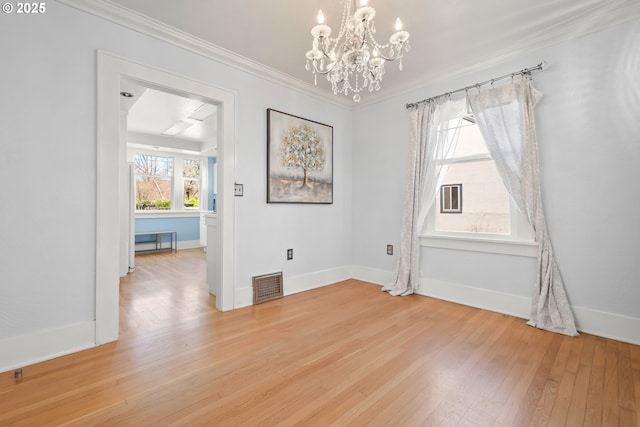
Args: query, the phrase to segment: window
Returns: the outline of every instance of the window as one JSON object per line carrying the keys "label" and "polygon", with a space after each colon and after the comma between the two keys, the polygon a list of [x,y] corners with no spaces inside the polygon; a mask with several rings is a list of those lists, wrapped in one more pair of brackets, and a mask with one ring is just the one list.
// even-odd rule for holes
{"label": "window", "polygon": [[[432,208],[428,215],[424,233],[427,238],[434,237],[433,241],[440,241],[444,238],[480,240],[529,242],[533,240],[528,222],[513,203],[502,181],[473,116],[467,116],[459,127],[459,137],[452,157],[446,161],[447,169]],[[440,246],[440,244],[427,244],[427,246]]]}
{"label": "window", "polygon": [[170,153],[171,157],[140,152],[133,153],[135,175],[136,211],[141,212],[153,213],[166,212],[170,214],[182,211],[199,211],[202,201],[206,209],[206,193],[203,200],[201,191],[206,191],[206,182],[202,182],[202,177],[206,175],[208,169],[200,158],[189,158],[179,153]]}
{"label": "window", "polygon": [[136,154],[134,159],[136,190],[136,210],[167,210],[171,209],[172,192],[173,182],[173,159],[168,157],[163,157],[145,154]]}
{"label": "window", "polygon": [[440,213],[462,213],[462,184],[455,184],[451,185],[442,185],[440,192]]}
{"label": "window", "polygon": [[199,195],[201,171],[201,160],[185,159],[183,161],[183,204],[186,209],[199,209]]}

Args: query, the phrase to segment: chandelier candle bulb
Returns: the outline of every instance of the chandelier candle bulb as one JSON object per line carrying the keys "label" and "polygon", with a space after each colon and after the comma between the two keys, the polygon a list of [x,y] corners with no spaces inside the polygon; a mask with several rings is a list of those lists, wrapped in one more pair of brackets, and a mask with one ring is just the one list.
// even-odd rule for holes
{"label": "chandelier candle bulb", "polygon": [[389,37],[389,43],[381,44],[374,39],[376,10],[369,6],[367,0],[359,0],[360,7],[354,11],[354,0],[344,0],[341,25],[336,37],[331,38],[332,29],[326,24],[322,11],[318,11],[317,20],[318,24],[311,29],[312,40],[312,49],[306,52],[306,68],[314,74],[314,83],[317,84],[317,74],[326,75],[334,94],[352,95],[354,103],[360,100],[360,92],[366,89],[370,92],[380,90],[380,83],[385,73],[384,66],[386,62],[399,60],[401,71],[403,53],[409,51],[409,33],[403,30],[402,21],[398,18],[395,23],[395,32]]}

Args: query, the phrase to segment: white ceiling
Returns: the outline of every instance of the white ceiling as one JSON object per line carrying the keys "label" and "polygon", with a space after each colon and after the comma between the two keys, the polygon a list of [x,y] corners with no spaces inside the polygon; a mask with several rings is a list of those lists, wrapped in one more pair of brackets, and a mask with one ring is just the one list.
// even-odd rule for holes
{"label": "white ceiling", "polygon": [[[131,97],[121,97],[120,110],[127,112],[127,141],[129,146],[147,149],[170,151],[177,151],[193,154],[214,155],[217,143],[217,124],[218,114],[216,106],[199,100],[146,87],[140,83],[124,78],[121,82],[121,92],[131,94]],[[170,133],[170,129],[176,125],[184,125],[177,133]]]}
{"label": "white ceiling", "polygon": [[[411,51],[405,55],[403,71],[399,71],[396,63],[388,63],[380,94],[364,94],[362,103],[389,94],[485,68],[515,55],[594,32],[628,20],[640,18],[640,1],[636,0],[369,0],[369,5],[376,9],[377,36],[382,42],[391,34],[395,18],[400,17],[410,34]],[[305,53],[311,46],[310,28],[314,25],[318,8],[323,10],[327,23],[337,32],[341,14],[342,0],[66,0],[61,1],[107,18],[149,33],[149,26],[182,39],[187,38],[199,46],[205,46],[224,57],[234,57],[245,66],[254,67],[266,73],[279,73],[296,84],[305,87],[313,84],[313,77],[305,68]],[[318,79],[323,96],[334,97],[326,80]]]}

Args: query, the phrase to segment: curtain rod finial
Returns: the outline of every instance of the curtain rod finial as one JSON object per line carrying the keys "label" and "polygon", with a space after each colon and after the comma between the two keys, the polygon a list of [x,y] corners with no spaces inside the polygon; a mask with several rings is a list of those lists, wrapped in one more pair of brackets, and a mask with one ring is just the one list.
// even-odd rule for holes
{"label": "curtain rod finial", "polygon": [[541,71],[542,69],[543,71],[549,68],[549,64],[545,61],[542,61],[540,64]]}

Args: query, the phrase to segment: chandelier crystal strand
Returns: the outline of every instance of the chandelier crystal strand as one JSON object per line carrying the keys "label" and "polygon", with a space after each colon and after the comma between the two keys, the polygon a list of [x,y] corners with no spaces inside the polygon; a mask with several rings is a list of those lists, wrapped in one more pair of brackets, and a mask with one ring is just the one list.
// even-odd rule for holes
{"label": "chandelier crystal strand", "polygon": [[323,11],[318,12],[318,23],[310,30],[313,37],[312,48],[306,54],[306,68],[314,74],[314,82],[317,86],[317,74],[326,75],[334,94],[342,93],[346,96],[352,91],[354,103],[360,100],[360,93],[364,88],[370,92],[380,90],[380,83],[385,72],[384,66],[386,62],[399,60],[399,69],[402,70],[402,54],[409,51],[409,33],[403,30],[400,18],[396,20],[395,31],[389,39],[389,43],[381,44],[376,41],[374,35],[376,31],[374,20],[376,13],[375,9],[367,5],[367,0],[359,0],[360,7],[354,11],[351,0],[344,0],[340,30],[337,37],[331,38],[332,29],[324,23]]}

